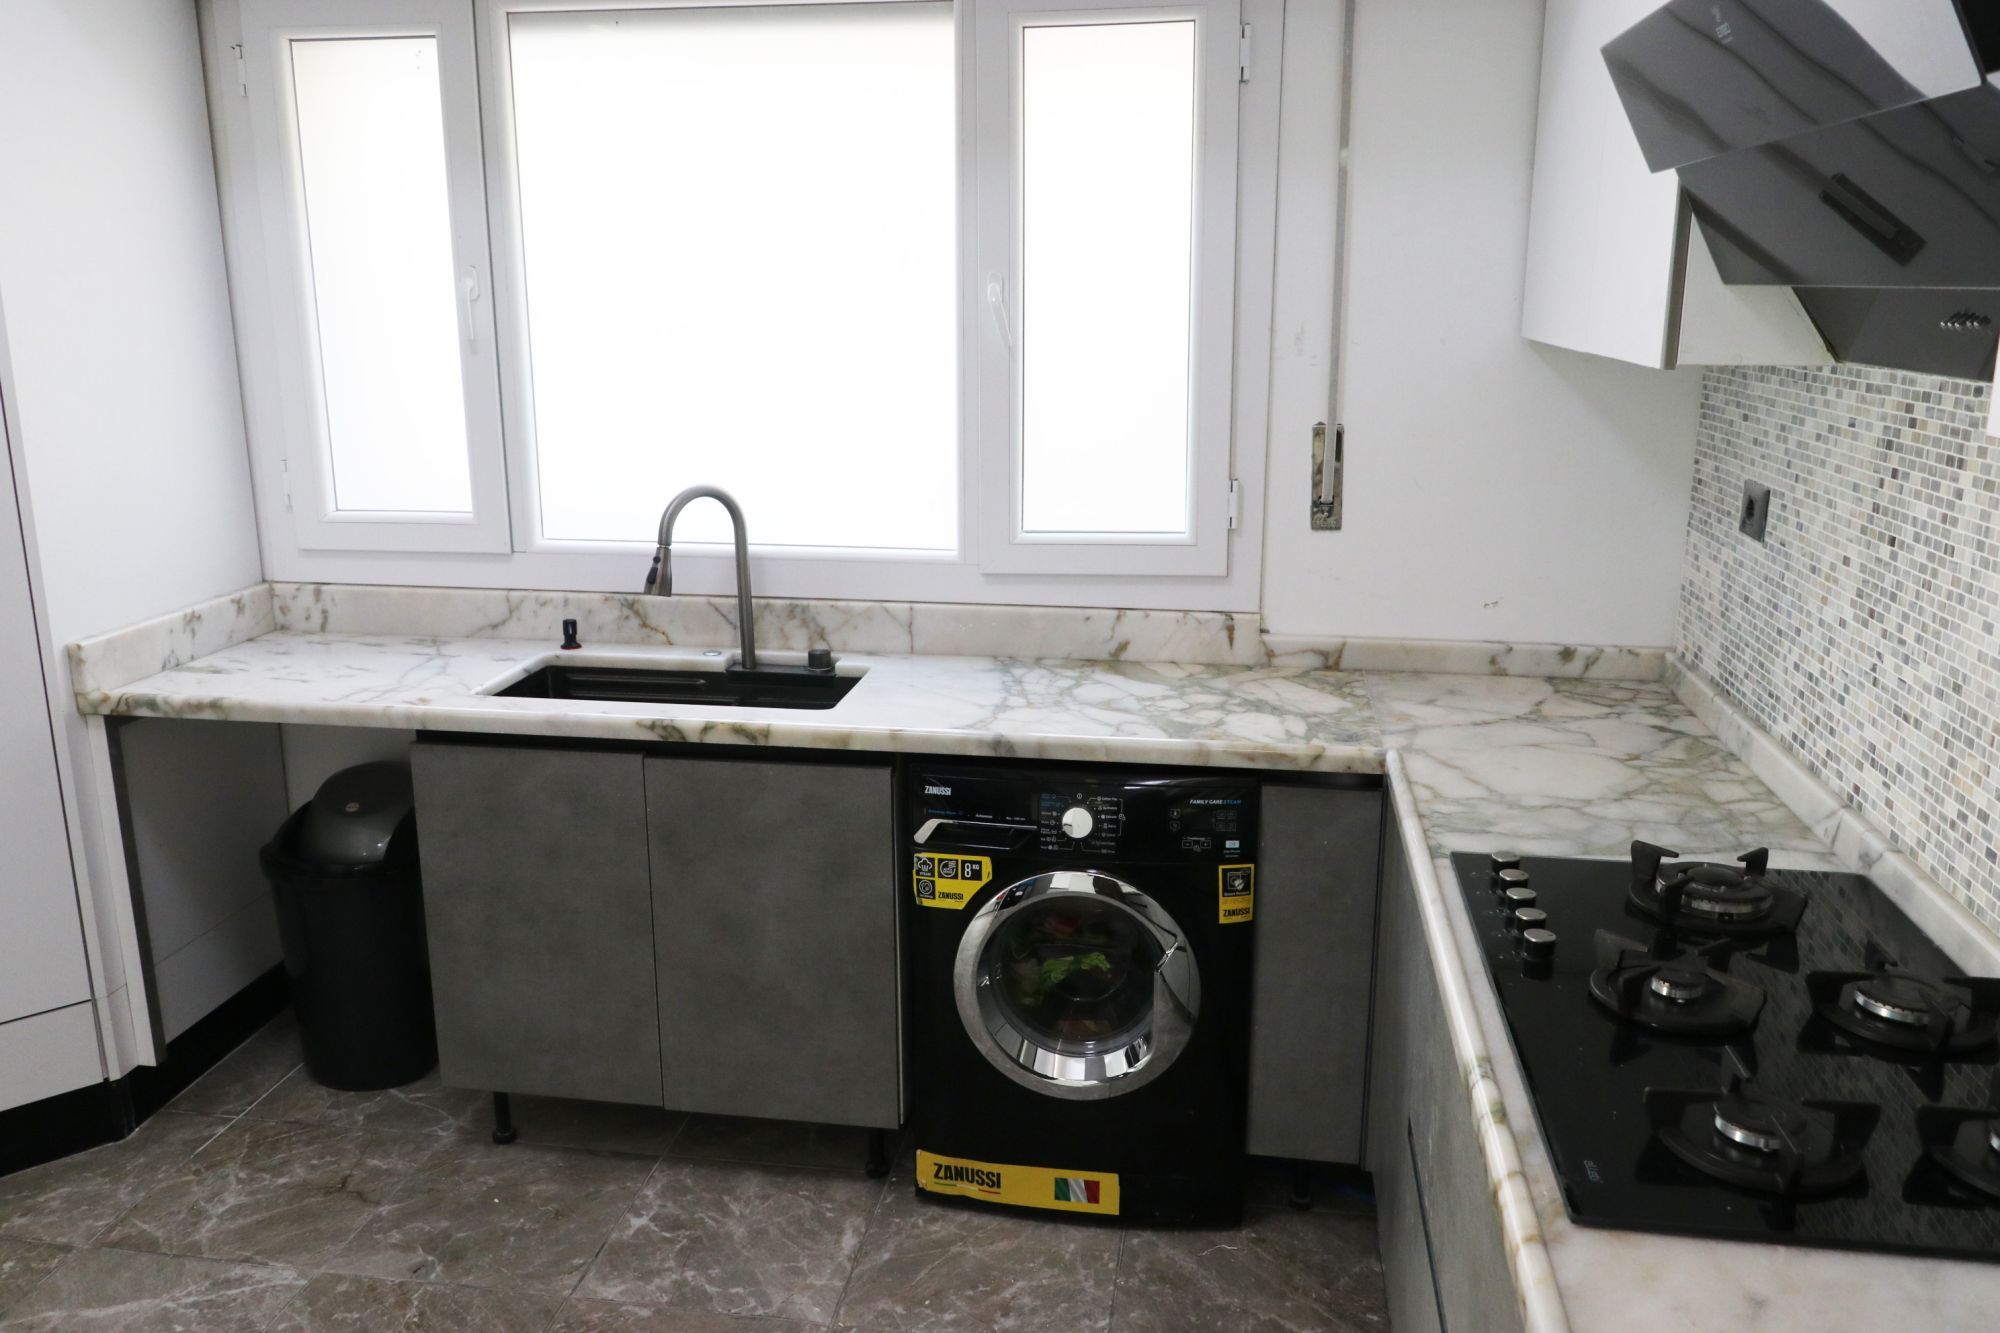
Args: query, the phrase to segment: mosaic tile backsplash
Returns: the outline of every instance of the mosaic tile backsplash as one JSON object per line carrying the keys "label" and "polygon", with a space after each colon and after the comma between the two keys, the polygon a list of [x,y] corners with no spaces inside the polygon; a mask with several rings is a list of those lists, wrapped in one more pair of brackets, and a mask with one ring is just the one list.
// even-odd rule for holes
{"label": "mosaic tile backsplash", "polygon": [[[1679,634],[1680,656],[1800,757],[1988,926],[2000,930],[2000,791],[2000,634],[2000,444],[1986,437],[1987,384],[1861,366],[1728,369],[1710,370],[1704,379]],[[1766,542],[1759,544],[1737,530],[1746,480],[1773,488]]]}

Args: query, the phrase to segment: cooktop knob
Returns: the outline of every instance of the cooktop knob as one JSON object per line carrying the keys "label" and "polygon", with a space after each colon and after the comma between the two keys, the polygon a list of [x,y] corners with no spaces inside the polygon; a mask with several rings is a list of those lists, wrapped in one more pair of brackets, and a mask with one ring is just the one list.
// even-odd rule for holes
{"label": "cooktop knob", "polygon": [[1502,896],[1508,910],[1512,911],[1536,905],[1537,895],[1535,889],[1522,885],[1506,889]]}
{"label": "cooktop knob", "polygon": [[1552,959],[1557,941],[1556,933],[1545,928],[1538,927],[1524,930],[1521,937],[1521,945],[1524,956],[1531,961],[1547,961]]}
{"label": "cooktop knob", "polygon": [[1060,824],[1063,832],[1072,838],[1080,840],[1089,836],[1095,827],[1094,817],[1088,809],[1080,805],[1069,807],[1061,817]]}
{"label": "cooktop knob", "polygon": [[1529,886],[1530,880],[1528,873],[1518,868],[1501,869],[1495,877],[1496,886],[1502,890]]}
{"label": "cooktop knob", "polygon": [[1545,928],[1548,914],[1542,909],[1535,907],[1523,907],[1514,911],[1511,922],[1513,928],[1524,932],[1530,929]]}
{"label": "cooktop knob", "polygon": [[1519,869],[1521,861],[1520,854],[1510,851],[1494,851],[1491,855],[1491,868],[1496,874],[1503,871]]}

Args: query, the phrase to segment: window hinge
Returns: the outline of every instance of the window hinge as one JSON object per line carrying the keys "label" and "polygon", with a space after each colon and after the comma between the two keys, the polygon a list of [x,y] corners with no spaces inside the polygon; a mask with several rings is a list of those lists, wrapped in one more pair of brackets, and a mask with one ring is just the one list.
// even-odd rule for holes
{"label": "window hinge", "polygon": [[237,78],[239,86],[239,96],[247,97],[247,77],[244,52],[244,46],[240,44],[234,44],[229,48],[234,54]]}
{"label": "window hinge", "polygon": [[290,512],[293,508],[291,484],[289,469],[289,459],[280,459],[281,479],[286,511]]}
{"label": "window hinge", "polygon": [[1248,83],[1250,79],[1252,26],[1246,23],[1241,25],[1239,35],[1239,83]]}
{"label": "window hinge", "polygon": [[1229,482],[1227,501],[1227,527],[1230,531],[1239,528],[1241,488],[1238,480],[1233,478]]}

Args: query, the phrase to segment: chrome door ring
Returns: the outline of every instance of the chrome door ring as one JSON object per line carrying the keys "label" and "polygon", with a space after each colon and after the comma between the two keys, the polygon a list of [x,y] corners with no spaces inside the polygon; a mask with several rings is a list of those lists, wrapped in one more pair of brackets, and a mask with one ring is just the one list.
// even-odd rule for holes
{"label": "chrome door ring", "polygon": [[[1117,1096],[1146,1085],[1172,1065],[1191,1039],[1200,1001],[1199,968],[1177,923],[1153,898],[1117,877],[1090,871],[1066,870],[1043,873],[1017,882],[993,896],[975,912],[962,937],[954,963],[953,988],[956,1007],[967,1034],[989,1063],[1020,1085],[1056,1098],[1087,1101]],[[1029,906],[1058,895],[1077,895],[1121,910],[1158,944],[1162,953],[1153,970],[1153,997],[1144,1020],[1110,1041],[1075,1043],[1075,1050],[1060,1049],[1023,1027],[996,997],[983,959],[988,945],[1003,925]]]}

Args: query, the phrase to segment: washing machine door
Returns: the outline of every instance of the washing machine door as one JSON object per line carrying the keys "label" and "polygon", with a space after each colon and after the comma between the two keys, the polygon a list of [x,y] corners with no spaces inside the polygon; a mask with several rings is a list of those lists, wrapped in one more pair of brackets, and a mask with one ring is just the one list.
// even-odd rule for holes
{"label": "washing machine door", "polygon": [[1063,870],[1036,875],[1003,889],[976,912],[962,937],[953,972],[956,1007],[969,1037],[991,1064],[1019,1084],[1054,1098],[1104,1099],[1135,1090],[1165,1071],[1185,1051],[1200,1010],[1200,971],[1185,934],[1157,901],[1129,883],[1102,873]]}

